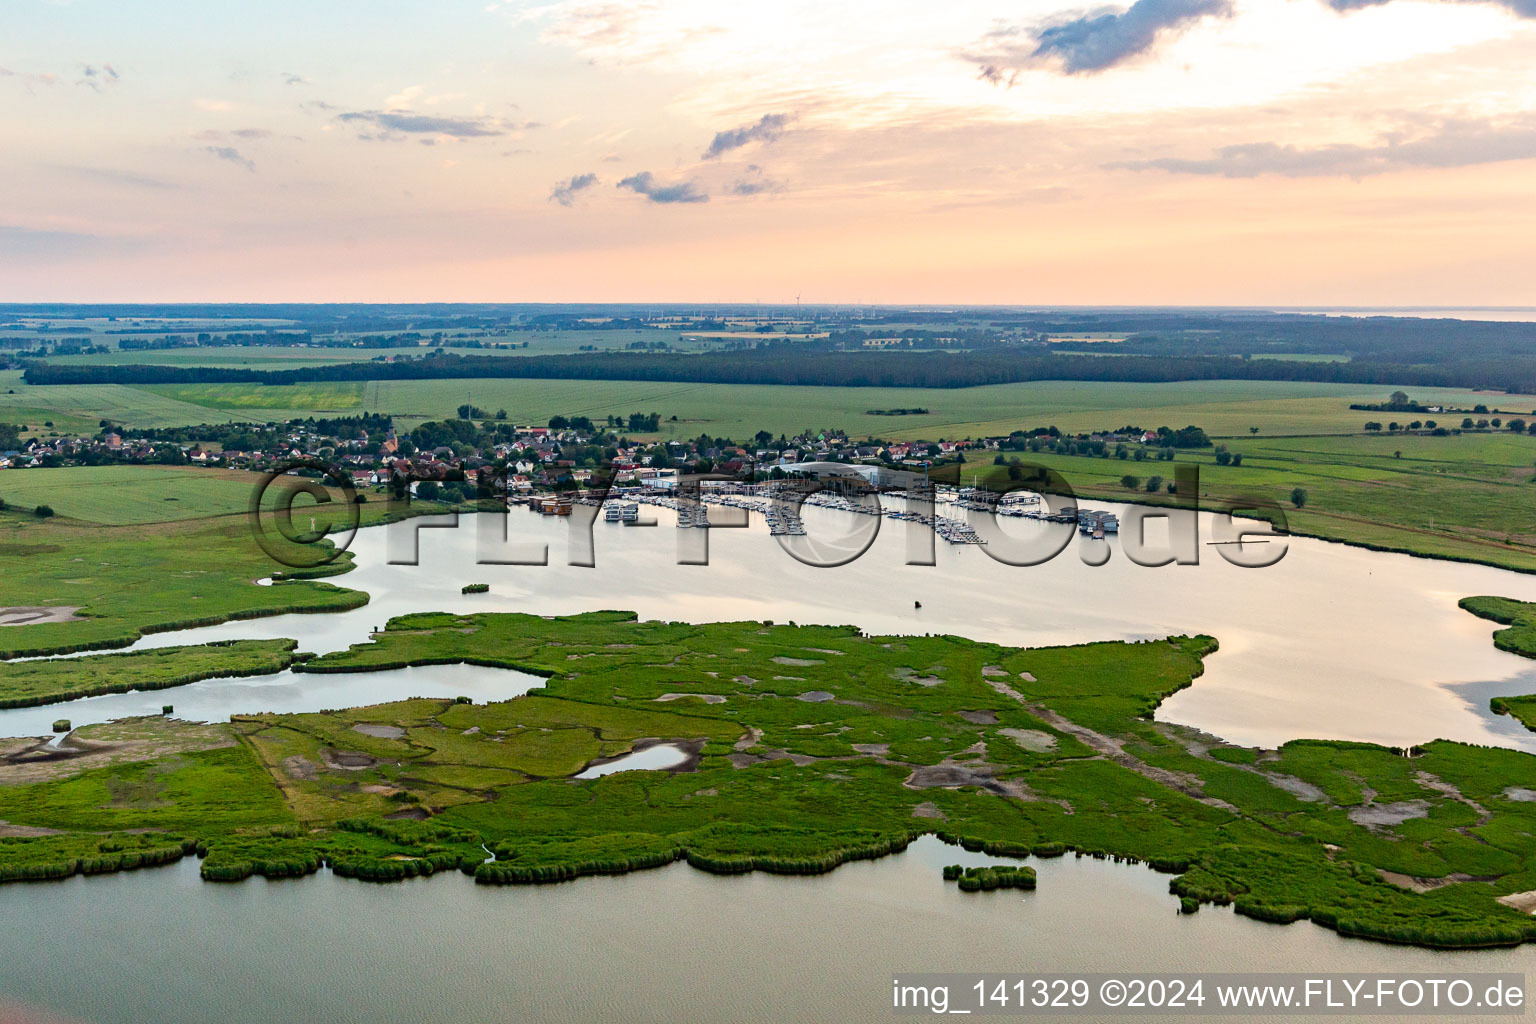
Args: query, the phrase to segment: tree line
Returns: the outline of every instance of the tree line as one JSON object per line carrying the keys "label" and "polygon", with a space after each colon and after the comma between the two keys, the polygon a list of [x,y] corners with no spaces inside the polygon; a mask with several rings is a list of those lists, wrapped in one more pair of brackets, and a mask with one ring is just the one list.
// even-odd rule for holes
{"label": "tree line", "polygon": [[1091,356],[1041,355],[1004,351],[970,353],[963,359],[943,352],[815,353],[789,342],[745,350],[692,355],[614,352],[513,358],[466,356],[390,362],[360,362],[271,370],[224,366],[64,365],[36,362],[27,365],[24,380],[33,385],[68,384],[250,383],[272,385],[346,381],[490,378],[666,381],[868,387],[954,388],[1039,380],[1141,382],[1234,379],[1502,389],[1512,391],[1536,391],[1536,357],[1506,357],[1432,366],[1360,362],[1317,362],[1219,357],[1128,356],[1112,359]]}

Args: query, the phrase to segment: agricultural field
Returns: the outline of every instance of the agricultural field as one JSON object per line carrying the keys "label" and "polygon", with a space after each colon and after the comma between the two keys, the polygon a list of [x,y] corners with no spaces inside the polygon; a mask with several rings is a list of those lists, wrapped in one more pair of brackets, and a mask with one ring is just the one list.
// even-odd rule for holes
{"label": "agricultural field", "polygon": [[[1216,643],[1207,636],[1023,650],[947,637],[867,637],[853,628],[640,622],[627,612],[569,616],[413,614],[395,619],[371,642],[301,664],[300,671],[351,671],[459,661],[518,668],[548,678],[530,695],[490,704],[421,699],[315,714],[237,716],[228,727],[134,720],[80,730],[45,767],[27,763],[25,740],[0,753],[0,817],[51,834],[0,844],[0,880],[139,866],[117,837],[134,828],[166,829],[151,863],[176,858],[172,844],[203,854],[204,879],[306,875],[328,863],[339,873],[382,882],[457,869],[488,885],[537,883],[656,867],[682,859],[707,872],[813,874],[899,850],[924,833],[999,857],[1083,855],[1141,861],[1167,873],[1186,913],[1212,903],[1269,923],[1307,920],[1349,936],[1451,949],[1536,942],[1536,921],[1497,898],[1536,888],[1536,861],[1528,842],[1536,808],[1504,787],[1531,772],[1531,754],[1437,741],[1403,752],[1365,744],[1295,741],[1273,751],[1234,746],[1183,727],[1149,720],[1162,699],[1193,683]],[[577,778],[584,768],[660,741],[687,753],[671,770]]]}
{"label": "agricultural field", "polygon": [[167,522],[246,513],[254,487],[261,481],[261,475],[237,470],[143,466],[106,466],[24,470],[0,472],[0,500],[28,509],[47,504],[61,517],[86,523],[114,526]]}
{"label": "agricultural field", "polygon": [[[638,411],[662,413],[661,437],[728,436],[742,438],[764,429],[791,435],[806,429],[841,429],[856,437],[948,439],[987,435],[1052,423],[1067,431],[1197,424],[1215,436],[1246,435],[1254,425],[1265,435],[1360,432],[1365,421],[1381,415],[1349,410],[1350,403],[1382,402],[1392,388],[1295,382],[1205,381],[1160,384],[1041,381],[957,389],[860,388],[654,382],[519,379],[466,379],[293,384],[281,386],[234,384],[153,385],[142,388],[160,400],[173,400],[213,410],[216,422],[238,412],[248,418],[276,419],[362,410],[393,414],[403,427],[453,414],[459,404],[469,402],[489,410],[506,409],[515,422],[543,423],[552,415],[626,415]],[[1536,408],[1536,397],[1482,394],[1444,389],[1414,389],[1413,397],[1421,402],[1469,407],[1479,403],[1522,411]],[[868,415],[868,409],[927,408],[927,414],[903,416]]]}
{"label": "agricultural field", "polygon": [[[206,406],[152,393],[140,388],[109,384],[30,386],[22,382],[20,371],[0,371],[0,422],[26,425],[30,434],[94,435],[102,418],[143,427],[161,427],[251,419],[247,416],[218,411]],[[45,426],[47,420],[55,423],[51,429]]]}

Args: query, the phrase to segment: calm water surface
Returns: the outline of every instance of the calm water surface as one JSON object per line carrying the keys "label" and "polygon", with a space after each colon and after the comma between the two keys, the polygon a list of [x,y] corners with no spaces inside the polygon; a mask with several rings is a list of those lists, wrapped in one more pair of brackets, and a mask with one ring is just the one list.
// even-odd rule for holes
{"label": "calm water surface", "polygon": [[[883,1021],[895,971],[1357,971],[1530,970],[1528,950],[1448,954],[1347,940],[1312,925],[1268,926],[1213,908],[1180,918],[1164,877],[1143,869],[1073,859],[1039,862],[1039,891],[964,895],[939,880],[939,865],[984,861],[928,838],[898,856],[844,866],[823,878],[715,877],[683,866],[541,888],[480,888],[459,874],[380,887],[323,874],[302,880],[215,885],[199,882],[196,862],[122,875],[0,888],[0,1020],[8,1002],[90,1022],[424,1021]],[[631,608],[646,618],[851,623],[882,633],[940,632],[1025,646],[1209,632],[1223,644],[1195,685],[1169,701],[1160,714],[1241,742],[1270,744],[1305,735],[1406,743],[1437,736],[1531,748],[1530,735],[1485,712],[1489,695],[1536,691],[1530,662],[1492,649],[1491,626],[1456,609],[1457,598],[1482,592],[1536,600],[1536,578],[1292,538],[1287,558],[1268,570],[1239,570],[1204,549],[1199,567],[1138,568],[1116,550],[1103,568],[1085,566],[1074,545],[1050,564],[1028,569],[1000,565],[980,549],[938,545],[936,567],[906,566],[903,528],[887,520],[870,552],[841,569],[813,569],[788,558],[762,528],[712,531],[710,566],[676,565],[679,534],[659,510],[658,529],[596,524],[597,568],[565,566],[567,524],[517,512],[510,521],[520,537],[550,544],[552,566],[477,566],[474,524],[421,532],[421,566],[387,565],[384,530],[362,530],[356,544],[359,569],[340,581],[373,595],[370,606],[343,614],[286,616],[146,637],[141,648],[240,637],[292,637],[318,653],[347,647],[398,613],[433,609],[568,613],[604,608]],[[217,721],[233,711],[316,709],[433,694],[505,698],[534,680],[514,672],[451,666],[349,676],[284,674],[73,702],[65,707],[76,722],[176,707],[183,716]],[[805,518],[812,533],[846,531],[850,516],[811,508]],[[32,734],[30,711],[0,713],[0,732]],[[489,595],[461,595],[465,582],[490,582]],[[36,708],[49,723],[66,711]]]}
{"label": "calm water surface", "polygon": [[1089,860],[1035,861],[1041,884],[1033,893],[962,894],[939,878],[941,864],[985,861],[927,837],[901,855],[843,866],[822,877],[714,876],[683,866],[544,887],[485,888],[458,874],[377,886],[324,874],[299,880],[214,885],[198,881],[196,861],[129,874],[0,889],[0,998],[103,1024],[293,1022],[659,1022],[893,1021],[886,1004],[893,974],[918,971],[1524,971],[1532,966],[1529,951],[1446,954],[1346,940],[1313,925],[1267,926],[1212,907],[1182,918],[1166,890],[1168,875]]}
{"label": "calm water surface", "polygon": [[[1241,743],[1273,746],[1304,735],[1405,745],[1439,737],[1536,750],[1536,736],[1486,709],[1489,695],[1536,692],[1536,663],[1494,649],[1489,638],[1495,627],[1456,608],[1463,595],[1492,594],[1536,601],[1536,577],[1491,568],[1377,552],[1304,538],[1289,538],[1287,556],[1269,569],[1236,568],[1202,543],[1200,565],[1147,568],[1130,563],[1112,539],[1109,563],[1093,568],[1079,558],[1079,540],[1045,565],[1023,568],[1002,564],[977,547],[936,544],[936,566],[906,566],[906,525],[886,519],[870,551],[841,568],[807,567],[784,553],[757,516],[749,529],[711,530],[709,565],[677,565],[680,537],[667,511],[655,509],[656,529],[595,523],[596,567],[566,565],[568,523],[515,510],[509,521],[516,538],[550,546],[548,566],[478,565],[474,517],[464,516],[457,529],[422,529],[419,566],[388,564],[384,528],[360,530],[354,548],[359,568],[338,580],[373,596],[362,609],[333,615],[291,615],[147,636],[139,648],[243,637],[294,637],[306,649],[324,653],[364,641],[393,615],[425,610],[572,613],[604,608],[633,609],[643,617],[701,622],[748,619],[856,625],[880,633],[945,633],[1026,647],[1207,632],[1222,644],[1196,683],[1167,701],[1158,715]],[[857,516],[809,507],[804,514],[809,532],[846,533]],[[1016,519],[1007,528],[1021,537],[1043,526]],[[490,594],[462,595],[467,582],[488,582]],[[1202,541],[1211,539],[1211,516],[1202,514]]]}

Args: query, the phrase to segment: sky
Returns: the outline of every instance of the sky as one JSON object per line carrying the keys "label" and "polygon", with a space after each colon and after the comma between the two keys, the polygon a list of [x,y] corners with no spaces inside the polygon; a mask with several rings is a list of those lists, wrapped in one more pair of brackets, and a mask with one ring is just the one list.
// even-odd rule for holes
{"label": "sky", "polygon": [[563,301],[1295,305],[1536,305],[1536,0],[1144,0],[1098,8],[1061,0],[775,0],[3,0],[0,24],[0,301]]}

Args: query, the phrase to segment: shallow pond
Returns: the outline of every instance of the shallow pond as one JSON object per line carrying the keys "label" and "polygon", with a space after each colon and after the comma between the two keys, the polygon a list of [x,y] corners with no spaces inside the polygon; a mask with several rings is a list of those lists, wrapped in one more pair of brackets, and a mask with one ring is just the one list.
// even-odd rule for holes
{"label": "shallow pond", "polygon": [[469,697],[477,703],[510,699],[544,683],[544,679],[521,672],[466,665],[449,665],[354,673],[297,673],[290,671],[261,676],[213,679],[166,689],[97,696],[38,707],[0,710],[0,736],[48,735],[55,719],[69,719],[73,728],[129,717],[160,714],[164,704],[174,706],[173,718],[203,722],[227,722],[232,714],[297,713],[354,707],[420,697]]}

